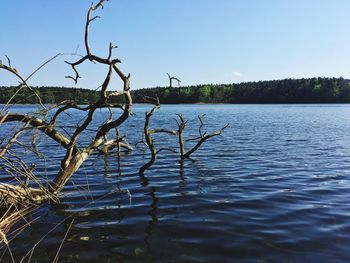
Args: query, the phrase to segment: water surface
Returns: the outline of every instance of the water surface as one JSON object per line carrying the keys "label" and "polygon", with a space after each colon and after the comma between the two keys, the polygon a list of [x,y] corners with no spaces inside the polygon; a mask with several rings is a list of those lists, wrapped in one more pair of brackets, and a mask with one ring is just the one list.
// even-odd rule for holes
{"label": "water surface", "polygon": [[[154,166],[145,173],[150,183],[144,187],[137,171],[149,158],[148,152],[141,146],[131,153],[122,156],[120,170],[115,155],[107,157],[93,155],[74,176],[65,189],[60,204],[42,206],[32,217],[41,216],[36,221],[12,242],[11,249],[17,260],[29,251],[43,236],[48,235],[35,248],[32,258],[34,262],[46,262],[53,259],[72,220],[74,221],[59,254],[61,262],[328,262],[350,262],[350,177],[350,104],[314,105],[165,105],[153,116],[152,127],[175,127],[175,113],[182,113],[190,122],[185,133],[195,136],[198,130],[196,115],[206,114],[207,131],[214,131],[229,122],[231,126],[220,136],[207,142],[191,159],[180,164],[175,153],[163,152]],[[49,140],[42,140],[48,159],[36,170],[49,178],[55,175],[63,152]],[[145,111],[151,106],[137,105],[134,109],[135,114],[121,130],[132,144],[140,140]],[[156,147],[176,146],[176,138],[166,135],[156,137]],[[18,106],[17,110],[27,111],[29,106]],[[90,137],[87,133],[82,143],[90,141]],[[9,261],[8,255],[3,258],[4,262]],[[102,117],[107,112],[99,112]]]}

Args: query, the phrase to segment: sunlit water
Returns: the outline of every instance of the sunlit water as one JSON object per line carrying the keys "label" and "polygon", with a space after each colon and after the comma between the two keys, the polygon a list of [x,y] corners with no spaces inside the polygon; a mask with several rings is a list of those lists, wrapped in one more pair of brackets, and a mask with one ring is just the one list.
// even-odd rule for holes
{"label": "sunlit water", "polygon": [[[74,176],[64,190],[60,204],[45,205],[38,209],[32,218],[41,217],[12,241],[11,248],[16,260],[20,260],[41,238],[46,237],[35,247],[32,262],[47,262],[53,260],[66,232],[67,236],[59,253],[60,262],[338,262],[350,262],[350,105],[332,105],[164,105],[153,117],[152,127],[175,127],[175,113],[182,113],[190,122],[186,130],[188,135],[196,135],[198,130],[196,115],[206,114],[206,127],[209,132],[220,128],[229,122],[231,126],[224,132],[223,136],[212,139],[193,155],[193,161],[187,160],[181,165],[176,154],[169,152],[162,152],[154,166],[145,173],[150,183],[144,187],[137,171],[149,159],[149,154],[141,145],[133,152],[122,156],[120,171],[114,154],[108,158],[96,155],[92,156]],[[36,171],[50,178],[56,174],[63,152],[48,139],[41,142],[48,159]],[[132,144],[141,140],[144,112],[151,106],[137,105],[134,109],[135,115],[127,123],[122,131]],[[176,146],[176,138],[168,135],[163,135],[156,138],[157,147]],[[3,259],[4,263],[10,260],[8,252]],[[18,110],[25,111],[29,108],[20,106]],[[92,138],[86,133],[85,141]],[[101,117],[108,113],[100,112]],[[74,218],[71,228],[67,231]]]}

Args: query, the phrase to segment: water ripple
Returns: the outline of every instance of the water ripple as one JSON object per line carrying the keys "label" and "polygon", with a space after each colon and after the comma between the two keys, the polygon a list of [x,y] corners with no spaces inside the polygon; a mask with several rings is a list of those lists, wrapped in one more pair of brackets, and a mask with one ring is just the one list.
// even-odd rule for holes
{"label": "water ripple", "polygon": [[[18,255],[28,250],[27,244],[32,244],[53,227],[58,225],[44,242],[37,246],[32,258],[39,262],[46,262],[58,247],[73,217],[75,221],[60,255],[62,260],[68,262],[246,262],[350,262],[348,247],[350,240],[350,143],[350,105],[244,105],[168,105],[155,114],[152,125],[159,127],[175,126],[172,119],[179,112],[195,123],[197,114],[207,114],[210,132],[220,127],[223,123],[230,122],[232,126],[226,130],[223,137],[212,139],[193,155],[193,160],[179,164],[177,154],[167,153],[161,155],[154,166],[145,174],[149,181],[148,186],[143,186],[137,171],[149,158],[148,152],[140,149],[123,157],[119,171],[115,155],[108,158],[93,156],[72,178],[63,192],[61,204],[46,206],[38,210],[40,218],[32,227],[27,229],[13,242],[14,250]],[[138,142],[145,110],[150,106],[140,105],[135,107],[135,117],[128,121],[129,129],[124,127],[121,132],[129,136],[131,141]],[[39,166],[36,170],[49,178],[54,176],[63,152],[47,148],[49,157],[46,166]],[[155,142],[158,148],[176,145],[176,137],[159,136]],[[189,123],[186,134],[196,134],[198,126]]]}

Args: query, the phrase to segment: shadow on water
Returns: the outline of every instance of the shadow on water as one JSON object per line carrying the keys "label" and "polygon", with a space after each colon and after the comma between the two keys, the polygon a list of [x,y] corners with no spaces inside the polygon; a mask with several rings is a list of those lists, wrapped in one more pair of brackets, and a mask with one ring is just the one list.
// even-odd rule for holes
{"label": "shadow on water", "polygon": [[181,160],[179,162],[179,176],[180,180],[179,185],[182,189],[183,188],[187,186],[186,178],[184,174],[184,162],[185,161]]}
{"label": "shadow on water", "polygon": [[151,219],[145,229],[145,234],[144,243],[145,241],[148,257],[148,262],[151,262],[155,260],[155,257],[153,253],[150,240],[154,231],[155,227],[157,226],[158,220],[157,213],[158,199],[156,196],[156,191],[155,187],[150,187],[150,191],[149,196],[151,197],[152,201],[150,208],[152,208],[148,211],[148,215],[152,218]]}
{"label": "shadow on water", "polygon": [[[157,212],[159,199],[156,195],[156,187],[149,186],[149,181],[147,177],[143,173],[139,173],[140,179],[140,186],[145,189],[146,193],[148,191],[145,195],[150,197],[151,203],[147,206],[151,209],[146,212],[151,217],[144,229],[144,238],[143,238],[145,245],[145,249],[139,247],[134,250],[134,255],[137,258],[141,258],[146,262],[153,262],[156,258],[153,252],[151,239],[158,222]],[[104,174],[107,178],[109,175],[111,169],[109,163],[111,159],[109,156],[105,155],[104,158]],[[116,153],[116,158],[118,170],[118,177],[121,178],[122,176],[122,170],[120,158],[120,154]],[[116,185],[119,191],[120,190],[120,186],[118,182]],[[121,208],[120,204],[117,208]]]}

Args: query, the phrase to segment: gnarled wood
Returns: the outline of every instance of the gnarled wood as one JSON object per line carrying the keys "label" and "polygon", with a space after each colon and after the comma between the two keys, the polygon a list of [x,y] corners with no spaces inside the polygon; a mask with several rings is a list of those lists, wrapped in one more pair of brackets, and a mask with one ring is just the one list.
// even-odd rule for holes
{"label": "gnarled wood", "polygon": [[[38,118],[23,114],[7,114],[5,115],[0,117],[2,121],[2,123],[11,122],[22,122],[31,126],[39,130],[44,133],[59,144],[60,145],[67,149],[70,147],[70,140],[65,136],[61,133],[56,130],[53,126]],[[74,146],[72,147],[76,149],[77,150]]]}
{"label": "gnarled wood", "polygon": [[[52,120],[48,122],[44,119],[41,119],[37,116],[31,116],[24,114],[8,114],[0,115],[1,123],[12,122],[22,122],[26,125],[41,131],[60,145],[66,149],[66,153],[61,162],[60,170],[57,175],[49,186],[50,193],[58,193],[73,174],[79,169],[82,164],[92,153],[100,148],[107,150],[113,148],[115,142],[109,141],[105,141],[104,137],[108,134],[110,130],[118,128],[131,115],[132,103],[132,99],[130,93],[130,75],[125,75],[116,64],[121,62],[116,58],[112,59],[112,50],[117,47],[109,43],[108,58],[103,58],[96,55],[90,50],[89,43],[89,24],[98,17],[91,17],[94,12],[103,7],[103,3],[109,0],[100,0],[96,5],[92,4],[87,13],[87,18],[85,26],[85,34],[84,38],[86,55],[82,56],[75,62],[66,62],[72,67],[75,77],[68,76],[76,83],[80,77],[77,67],[84,62],[89,61],[108,66],[109,70],[101,86],[100,97],[98,100],[85,107],[78,106],[74,101],[68,101],[57,105],[57,110],[53,114]],[[96,110],[104,108],[113,108],[114,106],[123,110],[119,117],[113,119],[113,115],[99,127],[93,140],[86,148],[79,147],[78,143],[81,133],[87,129],[93,120]],[[73,109],[87,112],[86,117],[82,124],[78,125],[72,134],[67,136],[56,130],[56,123],[59,116],[69,109]],[[0,68],[8,71],[21,80],[22,85],[21,90],[24,86],[31,89],[26,80],[32,76],[37,70],[32,73],[27,79],[23,78],[16,69],[12,68],[10,61],[8,59],[9,65],[0,64]],[[116,74],[124,83],[122,92],[108,92],[109,87],[112,74]],[[124,95],[125,102],[125,106],[117,105],[113,105],[109,103],[109,98],[117,95]],[[22,132],[18,131],[4,147],[0,153],[3,156]],[[123,142],[118,142],[118,146],[125,147],[132,150],[132,147]],[[40,97],[37,102],[41,104]]]}
{"label": "gnarled wood", "polygon": [[[202,130],[204,125],[203,120],[204,115],[198,117],[200,124],[198,131],[199,131],[199,136],[194,138],[188,139],[185,141],[183,138],[183,132],[187,124],[185,120],[182,115],[178,115],[179,119],[179,121],[175,120],[177,121],[178,129],[177,134],[178,132],[178,136],[180,151],[180,159],[183,160],[189,158],[194,152],[198,150],[203,143],[207,140],[216,136],[217,136],[221,135],[224,131],[229,125],[230,124],[227,124],[219,130],[212,132],[214,133],[207,134],[207,132],[203,132]],[[190,150],[186,151],[185,148],[185,142],[188,141],[196,141],[196,143]]]}
{"label": "gnarled wood", "polygon": [[33,188],[13,185],[10,184],[0,183],[0,207],[8,207],[12,205],[20,206],[37,204],[50,200],[50,196],[48,196],[46,192],[40,189]]}

